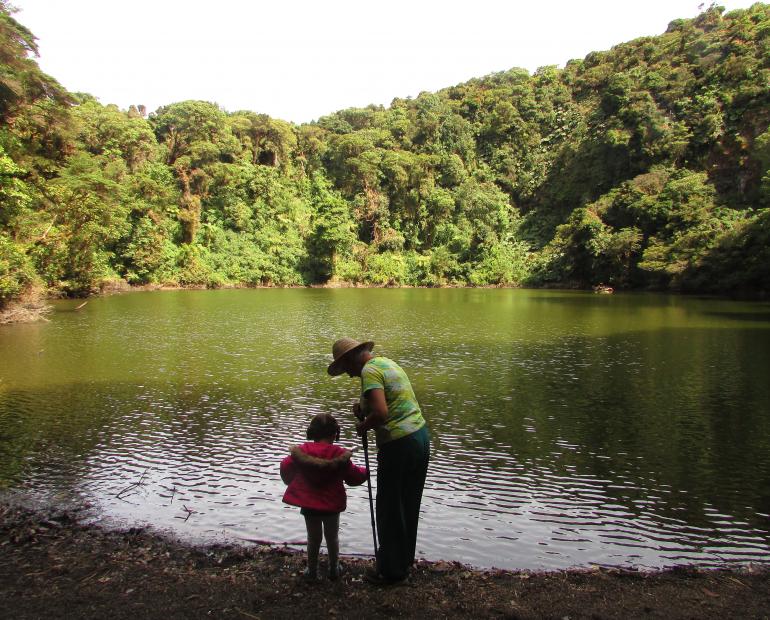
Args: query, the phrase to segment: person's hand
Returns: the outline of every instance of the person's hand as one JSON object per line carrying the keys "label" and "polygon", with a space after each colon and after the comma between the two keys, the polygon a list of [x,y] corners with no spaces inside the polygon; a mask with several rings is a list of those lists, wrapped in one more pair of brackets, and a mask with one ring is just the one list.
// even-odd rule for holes
{"label": "person's hand", "polygon": [[356,430],[358,435],[360,436],[364,436],[367,431],[366,425],[364,421],[362,419],[356,426]]}

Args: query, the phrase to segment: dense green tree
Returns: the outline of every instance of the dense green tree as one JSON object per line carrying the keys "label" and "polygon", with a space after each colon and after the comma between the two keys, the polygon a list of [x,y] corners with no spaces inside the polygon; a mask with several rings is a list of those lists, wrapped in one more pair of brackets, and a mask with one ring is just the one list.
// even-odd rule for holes
{"label": "dense green tree", "polygon": [[37,57],[38,51],[36,39],[32,33],[12,17],[13,10],[8,0],[0,0],[0,123],[4,124],[9,122],[24,108],[37,101],[52,100],[61,105],[66,105],[70,100],[65,90],[52,78],[41,71],[35,61],[29,57],[29,53]]}
{"label": "dense green tree", "polygon": [[31,195],[32,190],[24,180],[25,171],[8,156],[2,146],[0,146],[0,204],[2,208],[0,212],[0,224],[10,233],[16,235],[21,233],[22,223],[19,218],[29,207],[33,199]]}
{"label": "dense green tree", "polygon": [[336,192],[332,190],[328,181],[318,173],[312,178],[312,196],[313,216],[311,222],[311,233],[308,239],[308,251],[310,259],[310,280],[315,281],[325,281],[339,274],[338,265],[340,261],[350,258],[355,240],[355,224],[349,204]]}
{"label": "dense green tree", "polygon": [[116,244],[128,231],[128,210],[123,201],[121,178],[125,173],[125,167],[122,162],[115,162],[103,157],[81,152],[71,158],[51,186],[49,211],[53,217],[53,226],[46,238],[40,241],[34,255],[49,284],[58,282],[65,291],[76,293],[90,292],[99,279],[113,275],[115,262],[114,249]]}
{"label": "dense green tree", "polygon": [[285,167],[290,164],[291,158],[297,149],[297,137],[291,125],[283,120],[271,119],[268,115],[244,111],[234,113],[228,120],[233,133],[238,139],[244,152],[248,153],[251,164],[258,164]]}
{"label": "dense green tree", "polygon": [[158,145],[151,126],[142,116],[133,116],[120,110],[114,105],[102,106],[94,100],[90,99],[73,108],[73,115],[77,124],[77,137],[83,148],[92,154],[120,158],[127,164],[129,172],[133,173],[144,162],[157,159]]}
{"label": "dense green tree", "polygon": [[4,233],[0,233],[0,310],[4,307],[7,303],[23,295],[37,277],[34,267],[31,261],[22,248]]}

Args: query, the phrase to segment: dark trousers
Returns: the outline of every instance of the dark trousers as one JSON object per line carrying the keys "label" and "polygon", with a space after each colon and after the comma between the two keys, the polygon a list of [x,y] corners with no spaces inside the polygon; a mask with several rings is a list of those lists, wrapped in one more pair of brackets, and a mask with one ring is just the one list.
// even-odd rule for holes
{"label": "dark trousers", "polygon": [[387,578],[395,580],[405,578],[414,561],[420,506],[430,456],[429,434],[426,426],[407,436],[387,443],[379,448],[378,458],[376,509],[379,546],[377,557],[378,571]]}

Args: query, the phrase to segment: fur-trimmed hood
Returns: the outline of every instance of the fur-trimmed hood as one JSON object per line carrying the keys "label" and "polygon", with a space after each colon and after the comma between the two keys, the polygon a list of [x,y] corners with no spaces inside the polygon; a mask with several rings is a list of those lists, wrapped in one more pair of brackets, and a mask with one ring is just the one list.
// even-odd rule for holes
{"label": "fur-trimmed hood", "polygon": [[282,479],[288,486],[283,498],[285,503],[314,510],[329,512],[340,512],[346,509],[346,494],[343,482],[349,485],[360,485],[368,478],[368,471],[351,463],[351,451],[335,445],[322,442],[308,442],[290,448],[290,455],[283,459],[280,470]]}

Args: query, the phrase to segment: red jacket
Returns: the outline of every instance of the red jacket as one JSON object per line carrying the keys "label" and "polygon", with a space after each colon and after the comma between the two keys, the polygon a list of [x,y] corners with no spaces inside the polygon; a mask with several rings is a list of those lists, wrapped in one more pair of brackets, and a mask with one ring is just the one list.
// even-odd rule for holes
{"label": "red jacket", "polygon": [[358,467],[351,462],[345,450],[337,445],[320,442],[307,442],[294,449],[291,456],[284,458],[280,466],[281,479],[288,485],[282,501],[288,504],[319,511],[340,512],[346,510],[346,494],[343,481],[349,485],[354,486],[362,484],[369,476],[366,468]]}

